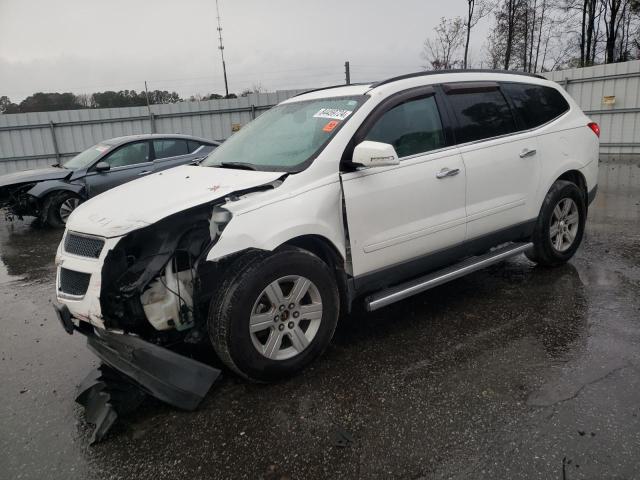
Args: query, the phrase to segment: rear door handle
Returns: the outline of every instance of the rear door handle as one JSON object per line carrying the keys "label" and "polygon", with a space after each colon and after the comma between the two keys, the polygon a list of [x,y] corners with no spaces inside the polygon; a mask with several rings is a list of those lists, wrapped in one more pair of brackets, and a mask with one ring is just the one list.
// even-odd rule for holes
{"label": "rear door handle", "polygon": [[441,179],[448,177],[451,177],[459,174],[460,173],[460,169],[450,169],[445,167],[437,173],[436,174],[436,178]]}
{"label": "rear door handle", "polygon": [[137,174],[140,176],[146,175],[151,173],[154,171],[148,170],[150,171],[144,170],[146,171],[142,171],[139,173]]}
{"label": "rear door handle", "polygon": [[520,154],[519,153],[520,158],[525,158],[533,156],[537,153],[536,149],[530,149],[526,148],[522,150]]}

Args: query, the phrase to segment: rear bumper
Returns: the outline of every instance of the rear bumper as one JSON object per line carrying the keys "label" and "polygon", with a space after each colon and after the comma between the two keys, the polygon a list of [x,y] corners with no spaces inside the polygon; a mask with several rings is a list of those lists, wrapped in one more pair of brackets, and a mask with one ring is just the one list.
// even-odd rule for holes
{"label": "rear bumper", "polygon": [[149,394],[175,407],[186,410],[196,409],[220,374],[219,370],[154,344],[147,342],[136,336],[112,332],[95,328],[85,322],[74,323],[71,313],[66,305],[53,304],[55,311],[64,329],[70,334],[78,332],[87,337],[87,347],[110,367],[122,373]]}

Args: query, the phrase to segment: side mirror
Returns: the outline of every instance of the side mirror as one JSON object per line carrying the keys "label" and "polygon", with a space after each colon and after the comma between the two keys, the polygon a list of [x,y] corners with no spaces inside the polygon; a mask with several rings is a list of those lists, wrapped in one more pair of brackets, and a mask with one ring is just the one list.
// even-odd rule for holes
{"label": "side mirror", "polygon": [[370,141],[363,141],[355,147],[353,154],[352,162],[366,167],[377,167],[399,165],[399,158],[393,146],[385,143]]}
{"label": "side mirror", "polygon": [[101,161],[96,164],[95,169],[98,172],[104,172],[109,171],[111,167],[109,163],[102,161]]}

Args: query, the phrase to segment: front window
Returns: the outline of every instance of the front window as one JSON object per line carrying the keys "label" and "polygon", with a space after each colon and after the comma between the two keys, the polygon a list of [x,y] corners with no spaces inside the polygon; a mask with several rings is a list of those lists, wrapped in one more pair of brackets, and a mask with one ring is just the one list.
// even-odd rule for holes
{"label": "front window", "polygon": [[140,142],[132,143],[121,147],[103,160],[111,166],[111,168],[130,166],[135,164],[144,163],[149,161],[149,145],[147,141]]}
{"label": "front window", "polygon": [[355,97],[340,97],[303,101],[279,105],[268,111],[246,126],[216,149],[200,165],[214,167],[247,168],[257,170],[294,172],[302,170],[319,154],[322,149],[367,98],[363,96]]}
{"label": "front window", "polygon": [[88,167],[97,159],[111,148],[112,146],[105,144],[98,144],[84,151],[63,163],[62,165],[64,168],[74,170]]}

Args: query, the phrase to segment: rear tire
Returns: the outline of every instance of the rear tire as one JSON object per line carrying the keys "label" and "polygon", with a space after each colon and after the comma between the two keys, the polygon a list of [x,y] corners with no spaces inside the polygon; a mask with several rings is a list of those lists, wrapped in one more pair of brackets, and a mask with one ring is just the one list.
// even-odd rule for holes
{"label": "rear tire", "polygon": [[81,198],[71,192],[65,191],[51,193],[44,201],[42,219],[45,224],[53,228],[64,228],[69,216],[81,202]]}
{"label": "rear tire", "polygon": [[551,187],[544,200],[532,238],[533,247],[524,254],[532,261],[542,266],[554,267],[566,263],[575,253],[579,247],[583,237],[587,211],[583,193],[578,186],[571,182],[558,179]]}
{"label": "rear tire", "polygon": [[290,376],[301,370],[325,351],[334,333],[339,313],[339,296],[335,278],[327,265],[312,253],[298,248],[291,248],[273,253],[253,252],[243,256],[230,266],[224,279],[211,303],[208,322],[209,334],[214,350],[227,367],[247,379],[254,381],[267,382]]}

